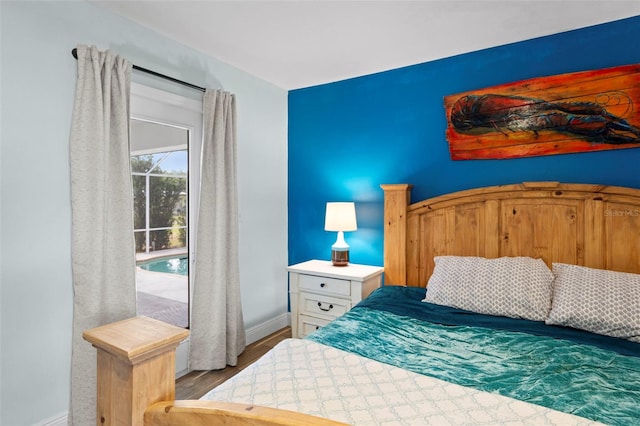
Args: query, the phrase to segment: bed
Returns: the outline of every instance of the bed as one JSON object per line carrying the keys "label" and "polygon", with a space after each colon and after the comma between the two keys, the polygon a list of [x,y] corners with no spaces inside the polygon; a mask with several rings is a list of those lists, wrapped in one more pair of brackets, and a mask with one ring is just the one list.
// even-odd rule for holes
{"label": "bed", "polygon": [[[329,424],[640,424],[640,368],[640,190],[600,185],[533,182],[467,190],[410,203],[411,185],[384,185],[384,253],[385,285],[341,317],[306,338],[284,340],[261,359],[197,401],[174,401],[172,351],[187,332],[143,317],[86,331],[85,338],[98,348],[98,423],[119,424],[115,419],[126,418],[124,424]],[[122,393],[122,389],[134,385],[136,390]]]}

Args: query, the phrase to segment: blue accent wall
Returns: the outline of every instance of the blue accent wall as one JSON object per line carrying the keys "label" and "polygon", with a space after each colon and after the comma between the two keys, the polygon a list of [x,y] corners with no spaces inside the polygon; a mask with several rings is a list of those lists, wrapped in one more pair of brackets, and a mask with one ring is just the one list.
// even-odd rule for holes
{"label": "blue accent wall", "polygon": [[409,183],[415,185],[411,196],[414,201],[462,189],[527,181],[557,181],[575,183],[599,183],[640,188],[640,148],[506,160],[481,160],[451,161],[445,136],[446,122],[443,99],[447,95],[537,77],[640,63],[640,16],[618,21],[351,79],[289,92],[288,200],[289,230],[289,264],[314,258],[330,260],[330,247],[336,239],[335,233],[323,231],[326,201],[355,201],[359,230],[345,234],[345,239],[351,247],[351,262],[379,265],[383,263],[383,193],[379,186],[384,183]]}

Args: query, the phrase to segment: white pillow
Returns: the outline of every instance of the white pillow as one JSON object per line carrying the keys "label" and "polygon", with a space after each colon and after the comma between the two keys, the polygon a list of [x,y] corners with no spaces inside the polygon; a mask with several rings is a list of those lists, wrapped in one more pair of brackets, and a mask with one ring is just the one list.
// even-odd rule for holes
{"label": "white pillow", "polygon": [[571,327],[586,330],[591,332],[640,342],[640,275],[559,263],[553,263],[553,270],[555,279],[552,303],[552,307],[546,323]]}
{"label": "white pillow", "polygon": [[423,301],[486,314],[541,321],[545,320],[550,309],[551,301],[553,274],[543,260],[526,257],[505,257],[493,259],[478,257],[439,256],[435,259],[435,269],[429,280],[425,299]]}

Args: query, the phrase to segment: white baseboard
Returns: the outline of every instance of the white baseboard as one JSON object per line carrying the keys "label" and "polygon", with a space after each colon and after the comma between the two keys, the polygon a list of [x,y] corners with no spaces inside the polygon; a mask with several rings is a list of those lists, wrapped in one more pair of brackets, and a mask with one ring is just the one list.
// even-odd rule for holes
{"label": "white baseboard", "polygon": [[42,421],[36,424],[38,426],[66,426],[68,423],[68,412],[66,412],[59,415]]}
{"label": "white baseboard", "polygon": [[285,327],[290,326],[291,323],[290,318],[290,313],[285,313],[281,315],[256,326],[250,328],[246,330],[246,343],[249,344],[253,343]]}

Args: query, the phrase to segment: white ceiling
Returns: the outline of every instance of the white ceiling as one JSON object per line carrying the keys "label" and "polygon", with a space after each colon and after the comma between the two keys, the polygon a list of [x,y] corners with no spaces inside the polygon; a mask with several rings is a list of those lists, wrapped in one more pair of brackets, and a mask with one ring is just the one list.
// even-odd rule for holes
{"label": "white ceiling", "polygon": [[[295,0],[281,1],[259,0],[198,1],[182,0],[165,1],[135,0],[122,1],[88,0],[186,45],[288,90],[321,84],[438,59],[468,52],[634,16],[640,15],[640,0],[381,0],[377,1],[357,0],[330,1],[324,0]],[[637,41],[630,41],[630,48],[637,48]]]}

